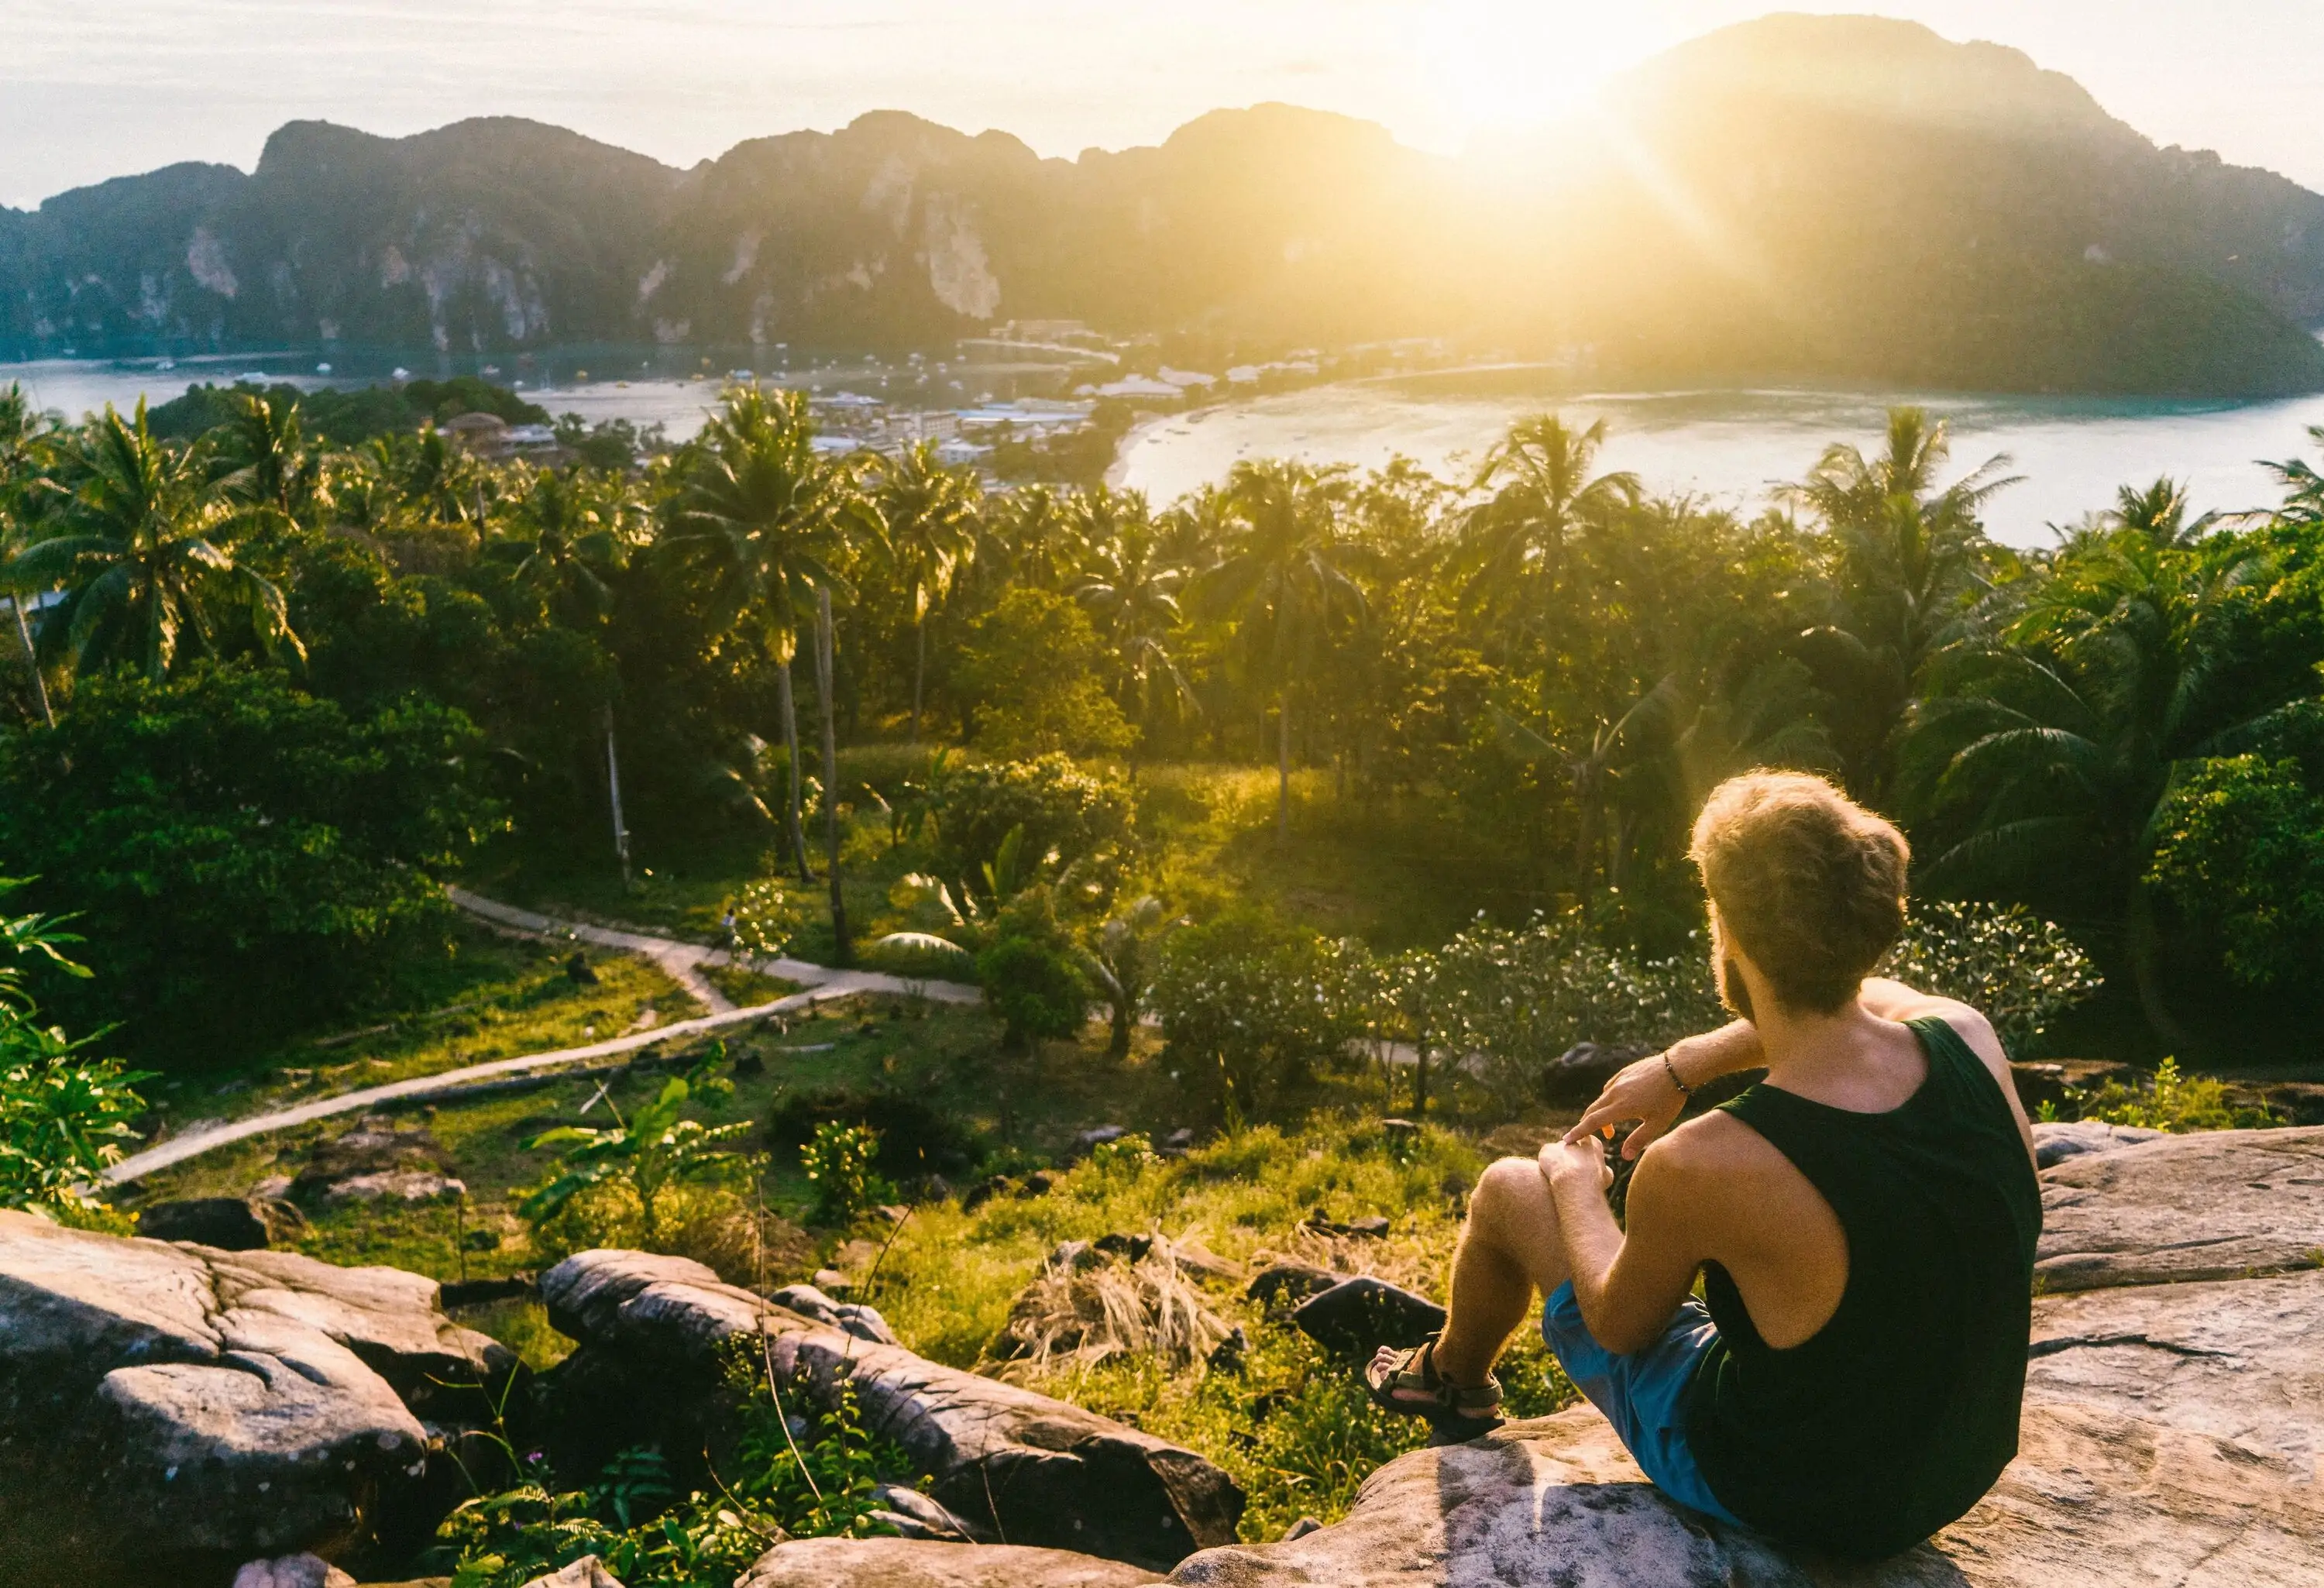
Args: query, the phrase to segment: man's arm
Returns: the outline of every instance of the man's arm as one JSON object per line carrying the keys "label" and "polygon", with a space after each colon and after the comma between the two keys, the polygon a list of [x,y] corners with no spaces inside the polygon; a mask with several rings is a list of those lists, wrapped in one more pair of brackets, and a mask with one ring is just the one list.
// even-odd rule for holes
{"label": "man's arm", "polygon": [[1609,1351],[1622,1355],[1642,1349],[1657,1338],[1690,1290],[1703,1257],[1698,1226],[1707,1199],[1690,1186],[1693,1177],[1683,1148],[1674,1144],[1642,1159],[1629,1181],[1627,1232],[1616,1223],[1604,1194],[1610,1177],[1596,1136],[1572,1142],[1553,1142],[1543,1149],[1539,1159],[1558,1212],[1558,1229],[1583,1319],[1592,1337]]}
{"label": "man's arm", "polygon": [[1572,1143],[1628,1121],[1640,1122],[1623,1145],[1624,1157],[1634,1159],[1673,1126],[1687,1098],[1678,1083],[1691,1089],[1720,1076],[1760,1066],[1766,1063],[1755,1026],[1739,1019],[1711,1032],[1684,1039],[1662,1052],[1635,1062],[1616,1074],[1563,1140]]}

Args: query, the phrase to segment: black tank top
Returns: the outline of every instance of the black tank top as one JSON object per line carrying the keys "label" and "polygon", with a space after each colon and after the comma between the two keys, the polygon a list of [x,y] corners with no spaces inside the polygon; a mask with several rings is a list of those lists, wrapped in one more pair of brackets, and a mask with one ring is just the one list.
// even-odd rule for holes
{"label": "black tank top", "polygon": [[1722,1106],[1779,1149],[1828,1202],[1845,1233],[1850,1267],[1839,1308],[1818,1334],[1795,1347],[1775,1351],[1762,1341],[1730,1277],[1717,1263],[1705,1265],[1704,1291],[1719,1334],[1690,1384],[1688,1437],[1711,1491],[1737,1516],[1773,1537],[1862,1557],[1886,1556],[1914,1545],[1969,1511],[2015,1456],[2030,1332],[2032,1274],[2041,1223],[2039,1186],[2012,1113],[1992,1073],[1941,1018],[1910,1022],[1928,1057],[1925,1083],[1898,1109],[1874,1115],[1840,1110],[1762,1083]]}

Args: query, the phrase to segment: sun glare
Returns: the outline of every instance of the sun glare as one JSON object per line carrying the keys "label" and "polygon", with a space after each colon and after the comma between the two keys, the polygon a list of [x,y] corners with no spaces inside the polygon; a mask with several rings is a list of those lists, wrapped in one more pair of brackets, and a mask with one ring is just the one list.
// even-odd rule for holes
{"label": "sun glare", "polygon": [[1581,107],[1609,74],[1650,52],[1656,36],[1650,22],[1633,8],[1531,0],[1452,0],[1425,8],[1416,21],[1415,53],[1427,67],[1447,121],[1472,129],[1489,125],[1535,123],[1559,118]]}

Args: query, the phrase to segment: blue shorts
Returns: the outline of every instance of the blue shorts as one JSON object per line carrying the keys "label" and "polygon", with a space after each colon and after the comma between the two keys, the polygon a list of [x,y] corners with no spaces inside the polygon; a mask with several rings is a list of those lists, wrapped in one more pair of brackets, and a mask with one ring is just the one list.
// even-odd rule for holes
{"label": "blue shorts", "polygon": [[1716,1337],[1716,1327],[1702,1304],[1691,1298],[1682,1304],[1660,1338],[1638,1352],[1620,1356],[1606,1351],[1589,1333],[1571,1282],[1561,1285],[1547,1299],[1543,1320],[1544,1337],[1572,1382],[1609,1420],[1647,1478],[1674,1500],[1714,1519],[1743,1526],[1713,1495],[1685,1439],[1685,1399],[1697,1365]]}

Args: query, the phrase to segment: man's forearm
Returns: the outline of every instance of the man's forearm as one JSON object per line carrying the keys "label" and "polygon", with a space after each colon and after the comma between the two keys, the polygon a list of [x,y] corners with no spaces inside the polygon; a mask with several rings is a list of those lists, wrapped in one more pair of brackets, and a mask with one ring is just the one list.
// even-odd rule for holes
{"label": "man's forearm", "polygon": [[1666,1049],[1666,1055],[1677,1076],[1691,1088],[1720,1076],[1765,1066],[1766,1060],[1756,1028],[1749,1020],[1738,1020],[1713,1031],[1682,1039]]}
{"label": "man's forearm", "polygon": [[1558,1233],[1585,1324],[1602,1317],[1607,1282],[1625,1239],[1602,1190],[1597,1185],[1576,1176],[1551,1177],[1550,1186],[1558,1216]]}

